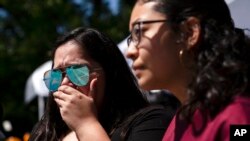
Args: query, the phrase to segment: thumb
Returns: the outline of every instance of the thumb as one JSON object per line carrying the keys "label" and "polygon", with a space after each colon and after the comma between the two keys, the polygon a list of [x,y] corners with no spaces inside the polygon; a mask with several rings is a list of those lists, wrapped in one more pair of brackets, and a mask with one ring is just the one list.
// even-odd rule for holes
{"label": "thumb", "polygon": [[92,79],[90,83],[90,87],[89,96],[93,98],[94,98],[97,92],[97,83],[98,79],[97,78],[93,78],[95,79]]}

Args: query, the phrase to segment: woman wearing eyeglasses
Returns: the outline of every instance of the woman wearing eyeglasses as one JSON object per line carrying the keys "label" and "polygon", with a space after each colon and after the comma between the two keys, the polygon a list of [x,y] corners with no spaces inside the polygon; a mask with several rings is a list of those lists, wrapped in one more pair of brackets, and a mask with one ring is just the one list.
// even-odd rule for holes
{"label": "woman wearing eyeglasses", "polygon": [[145,90],[158,89],[166,89],[170,91],[182,102],[182,106],[177,113],[167,130],[162,141],[210,141],[221,140],[229,141],[230,137],[230,126],[235,124],[238,125],[250,125],[250,93],[249,89],[250,77],[250,68],[249,64],[250,60],[250,39],[244,34],[244,30],[235,27],[227,5],[224,0],[137,0],[132,12],[129,26],[131,34],[128,40],[128,46],[127,57],[133,60],[132,67],[138,80],[139,85]]}
{"label": "woman wearing eyeglasses", "polygon": [[163,136],[167,126],[174,114],[174,110],[168,109],[173,112],[167,113],[163,107],[159,106],[150,106],[143,96],[141,90],[137,87],[137,82],[129,68],[125,59],[115,43],[106,35],[94,29],[88,28],[78,28],[59,38],[56,43],[53,55],[53,64],[52,69],[44,72],[44,82],[50,91],[45,112],[42,118],[35,126],[31,134],[30,141],[72,141],[77,140],[92,141],[103,141],[112,140],[117,141],[144,140],[142,141],[160,140]]}

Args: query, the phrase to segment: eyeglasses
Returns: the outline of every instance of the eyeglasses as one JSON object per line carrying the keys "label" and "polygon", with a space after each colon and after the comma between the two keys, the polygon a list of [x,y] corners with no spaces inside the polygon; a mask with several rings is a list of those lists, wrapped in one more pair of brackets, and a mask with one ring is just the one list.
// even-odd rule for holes
{"label": "eyeglasses", "polygon": [[[43,79],[47,88],[51,91],[57,91],[59,87],[61,84],[63,78],[63,74],[65,74],[66,73],[69,79],[74,85],[79,86],[85,86],[89,82],[90,72],[90,71],[87,65],[70,65],[72,66],[65,67],[63,72],[62,69],[64,68],[53,69],[49,70],[44,73],[44,79]],[[101,68],[96,68],[92,70],[101,70]]]}
{"label": "eyeglasses", "polygon": [[138,46],[139,42],[140,44],[141,36],[141,26],[144,24],[156,23],[161,22],[166,22],[167,20],[165,19],[163,20],[153,20],[143,21],[139,21],[134,23],[133,26],[131,33],[127,39],[127,42],[128,46],[132,43],[135,45],[133,46]]}

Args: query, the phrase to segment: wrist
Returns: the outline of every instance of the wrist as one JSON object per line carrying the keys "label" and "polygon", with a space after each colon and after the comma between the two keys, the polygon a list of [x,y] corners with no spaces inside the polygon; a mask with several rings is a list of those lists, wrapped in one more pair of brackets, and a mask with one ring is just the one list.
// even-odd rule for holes
{"label": "wrist", "polygon": [[86,120],[82,123],[78,125],[78,126],[75,130],[75,132],[79,141],[87,140],[90,141],[110,141],[110,139],[108,135],[105,130],[100,123],[96,118],[91,118]]}

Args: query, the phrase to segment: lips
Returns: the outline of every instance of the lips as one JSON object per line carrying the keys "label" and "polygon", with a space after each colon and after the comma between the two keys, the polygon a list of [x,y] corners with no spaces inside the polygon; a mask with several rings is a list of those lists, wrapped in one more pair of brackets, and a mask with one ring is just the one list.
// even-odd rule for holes
{"label": "lips", "polygon": [[142,72],[144,69],[144,67],[142,66],[137,66],[133,65],[132,68],[134,73],[136,77],[139,77]]}

